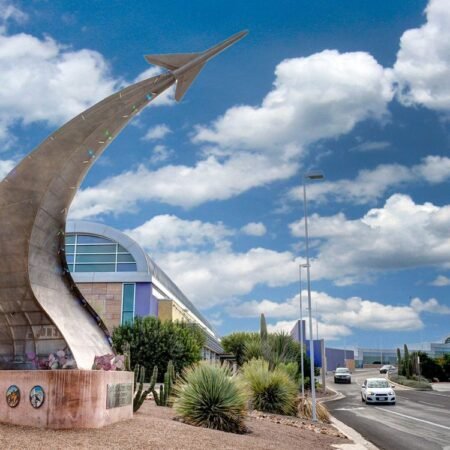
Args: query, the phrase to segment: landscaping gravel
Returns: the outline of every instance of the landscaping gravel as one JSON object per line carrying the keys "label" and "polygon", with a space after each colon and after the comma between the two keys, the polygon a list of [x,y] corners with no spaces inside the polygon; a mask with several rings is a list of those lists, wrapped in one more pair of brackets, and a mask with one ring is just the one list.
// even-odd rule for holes
{"label": "landscaping gravel", "polygon": [[312,449],[316,450],[331,449],[332,444],[349,443],[347,439],[333,427],[329,425],[314,425],[307,421],[293,417],[280,416],[252,411],[246,421],[250,433],[239,435],[201,428],[188,425],[174,419],[175,414],[172,408],[158,407],[151,401],[147,400],[132,420],[118,423],[101,429],[81,430],[46,430],[0,424],[0,449],[18,449],[22,450],[31,449],[61,450],[70,449],[172,449],[238,449],[255,450],[274,449],[293,450]]}

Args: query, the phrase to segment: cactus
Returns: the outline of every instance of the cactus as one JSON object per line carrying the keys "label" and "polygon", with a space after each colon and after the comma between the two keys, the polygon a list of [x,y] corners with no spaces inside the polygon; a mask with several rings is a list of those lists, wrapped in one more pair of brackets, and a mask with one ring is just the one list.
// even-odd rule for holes
{"label": "cactus", "polygon": [[266,321],[265,317],[263,313],[261,313],[260,318],[260,336],[261,342],[266,343],[268,338],[267,324]]}
{"label": "cactus", "polygon": [[131,371],[131,359],[130,344],[127,340],[123,345],[123,347],[122,352],[125,358],[124,361],[124,370],[127,371]]}
{"label": "cactus", "polygon": [[402,363],[401,353],[399,348],[397,348],[397,365],[399,373],[400,373],[401,369]]}
{"label": "cactus", "polygon": [[[135,392],[133,400],[133,412],[137,412],[142,405],[142,404],[149,393],[154,391],[155,384],[157,379],[158,371],[157,365],[154,367],[152,376],[150,380],[150,385],[148,389],[144,390],[145,368],[138,365],[137,364],[134,371],[135,373],[135,379],[134,388]],[[136,392],[136,386],[139,382],[139,386]]]}
{"label": "cactus", "polygon": [[152,390],[155,402],[158,406],[168,406],[169,401],[172,391],[173,387],[176,377],[174,366],[172,361],[169,361],[166,373],[164,375],[164,382],[160,386],[159,391],[159,395],[155,389]]}

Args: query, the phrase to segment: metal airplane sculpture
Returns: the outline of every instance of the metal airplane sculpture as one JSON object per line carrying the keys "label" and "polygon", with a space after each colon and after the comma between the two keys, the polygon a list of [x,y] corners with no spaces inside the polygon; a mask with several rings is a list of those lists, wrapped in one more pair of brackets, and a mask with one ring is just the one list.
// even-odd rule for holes
{"label": "metal airplane sculpture", "polygon": [[71,203],[86,173],[121,130],[146,106],[176,82],[175,100],[181,99],[206,62],[245,36],[248,31],[243,31],[202,53],[155,55],[145,55],[146,61],[169,69],[165,73],[134,84],[106,98],[72,119],[54,133],[16,166],[0,184],[0,368],[26,368],[27,353],[42,355],[65,347],[71,351],[78,369],[90,369],[95,356],[111,352],[111,341],[109,333],[101,319],[89,305],[77,288],[68,269],[64,251],[64,235],[67,214]]}

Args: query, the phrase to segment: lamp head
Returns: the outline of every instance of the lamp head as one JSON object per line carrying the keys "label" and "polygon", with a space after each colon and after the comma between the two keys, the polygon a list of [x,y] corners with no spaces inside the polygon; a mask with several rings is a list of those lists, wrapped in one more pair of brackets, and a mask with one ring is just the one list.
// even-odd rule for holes
{"label": "lamp head", "polygon": [[311,180],[321,180],[325,178],[323,172],[319,170],[314,170],[316,171],[311,171],[306,173],[304,176],[304,178]]}

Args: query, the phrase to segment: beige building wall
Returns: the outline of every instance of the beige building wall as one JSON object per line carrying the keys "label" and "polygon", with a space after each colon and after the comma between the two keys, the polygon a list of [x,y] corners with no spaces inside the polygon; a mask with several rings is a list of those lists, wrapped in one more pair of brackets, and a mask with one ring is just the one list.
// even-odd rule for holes
{"label": "beige building wall", "polygon": [[108,328],[111,333],[114,328],[120,325],[122,305],[122,283],[77,283],[77,286],[85,298],[94,309],[97,312]]}
{"label": "beige building wall", "polygon": [[187,315],[174,301],[167,299],[159,299],[158,302],[158,318],[162,321],[170,320],[171,321],[181,321],[179,322],[185,321],[185,322],[189,321],[189,317]]}

